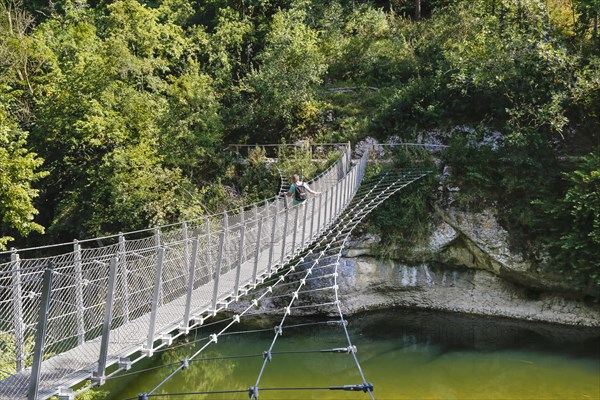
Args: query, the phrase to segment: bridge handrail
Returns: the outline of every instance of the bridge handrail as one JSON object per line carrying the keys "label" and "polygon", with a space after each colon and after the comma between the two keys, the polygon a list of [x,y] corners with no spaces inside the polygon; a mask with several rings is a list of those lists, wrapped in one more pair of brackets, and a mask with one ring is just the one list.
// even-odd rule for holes
{"label": "bridge handrail", "polygon": [[[74,242],[80,244],[117,238],[121,236],[128,236],[152,232],[182,225],[182,224],[196,222],[208,218],[212,220],[228,215],[237,214],[240,209],[238,208],[210,214],[197,218],[182,221],[133,231],[123,232],[115,234],[79,240],[75,238],[72,242],[67,242],[38,246],[22,248],[11,248],[10,250],[0,251],[0,256],[6,255],[21,254],[24,252],[48,249],[66,246],[73,246]],[[266,205],[270,202],[274,201],[281,195],[279,194],[258,202],[240,207],[246,209],[250,209],[256,206]],[[309,181],[311,185],[322,178],[338,165],[340,160],[330,166],[316,177]],[[335,145],[344,146],[345,152],[343,156],[349,159],[350,147],[350,143],[333,143],[324,145]],[[278,144],[267,144],[265,145],[230,145],[233,146],[261,147],[268,146],[276,146],[280,147],[284,145]],[[0,275],[4,266],[12,263],[10,262],[0,263]],[[285,145],[286,146],[296,146],[294,145]]]}

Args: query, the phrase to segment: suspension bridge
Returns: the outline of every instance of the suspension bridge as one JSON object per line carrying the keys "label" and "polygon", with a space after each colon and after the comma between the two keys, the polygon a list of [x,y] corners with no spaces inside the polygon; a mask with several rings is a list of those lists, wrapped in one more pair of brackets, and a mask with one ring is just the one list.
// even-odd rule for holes
{"label": "suspension bridge", "polygon": [[[184,361],[158,386],[140,395],[141,400],[152,397],[168,379],[197,359],[201,352],[265,300],[279,290],[288,302],[281,310],[282,320],[275,328],[272,344],[263,354],[264,361],[255,381],[246,388],[237,388],[228,392],[247,392],[250,398],[258,398],[259,392],[277,388],[262,388],[260,382],[275,353],[273,349],[285,326],[286,318],[296,310],[313,306],[304,296],[311,291],[327,292],[331,301],[317,305],[332,310],[347,342],[347,346],[326,351],[348,353],[353,357],[362,381],[323,389],[361,391],[373,398],[373,387],[365,377],[348,333],[338,297],[337,270],[343,247],[355,226],[372,210],[399,190],[425,177],[429,172],[415,169],[396,171],[364,180],[369,154],[366,150],[359,159],[352,160],[350,145],[344,145],[337,161],[310,183],[311,188],[322,193],[296,206],[288,205],[286,197],[280,195],[257,204],[201,219],[98,239],[70,243],[66,252],[63,244],[49,247],[56,255],[28,259],[21,256],[37,248],[10,252],[10,260],[0,264],[0,337],[5,347],[0,369],[5,378],[0,381],[0,399],[47,399],[56,395],[61,400],[67,400],[128,370],[137,362],[164,349],[250,293],[254,299],[221,330],[212,334],[206,344]],[[81,387],[89,379],[92,384]]]}

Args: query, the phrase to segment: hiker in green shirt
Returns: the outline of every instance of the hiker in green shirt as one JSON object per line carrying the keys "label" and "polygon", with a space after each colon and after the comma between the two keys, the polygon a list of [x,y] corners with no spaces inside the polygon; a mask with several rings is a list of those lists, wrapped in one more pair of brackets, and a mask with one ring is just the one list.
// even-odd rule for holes
{"label": "hiker in green shirt", "polygon": [[292,178],[292,183],[287,193],[287,197],[293,196],[293,205],[301,204],[305,202],[308,196],[307,193],[314,194],[312,195],[317,195],[322,193],[311,190],[307,183],[300,181],[299,177],[296,173]]}

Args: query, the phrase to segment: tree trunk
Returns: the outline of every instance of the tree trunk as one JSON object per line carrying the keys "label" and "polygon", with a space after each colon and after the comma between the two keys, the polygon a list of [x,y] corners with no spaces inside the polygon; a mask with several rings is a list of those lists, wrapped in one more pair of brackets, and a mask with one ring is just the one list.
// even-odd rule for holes
{"label": "tree trunk", "polygon": [[415,12],[414,16],[415,20],[419,20],[421,17],[421,0],[415,0]]}
{"label": "tree trunk", "polygon": [[597,13],[594,15],[593,24],[592,39],[594,44],[598,45],[598,13]]}

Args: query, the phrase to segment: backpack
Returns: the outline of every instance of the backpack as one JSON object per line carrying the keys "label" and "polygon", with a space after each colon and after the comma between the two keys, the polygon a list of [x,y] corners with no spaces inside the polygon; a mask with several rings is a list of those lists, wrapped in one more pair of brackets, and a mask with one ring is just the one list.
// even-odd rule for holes
{"label": "backpack", "polygon": [[307,193],[306,189],[304,185],[295,185],[294,197],[296,201],[305,201],[307,198]]}

